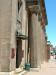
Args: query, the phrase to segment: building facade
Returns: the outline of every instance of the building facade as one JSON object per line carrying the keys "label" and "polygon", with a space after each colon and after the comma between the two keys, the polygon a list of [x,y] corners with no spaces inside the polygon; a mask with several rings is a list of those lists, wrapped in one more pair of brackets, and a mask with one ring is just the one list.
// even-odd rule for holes
{"label": "building facade", "polygon": [[46,48],[46,42],[45,37],[46,37],[45,33],[46,27],[45,29],[45,25],[47,25],[47,17],[46,13],[45,4],[44,0],[8,0],[10,1],[6,0],[0,0],[0,12],[1,10],[0,15],[0,72],[9,72],[9,73],[16,70],[16,69],[21,68],[25,68],[25,64],[27,63],[31,63],[30,64],[32,68],[36,68],[41,67],[41,64],[45,61],[46,57],[45,58]]}

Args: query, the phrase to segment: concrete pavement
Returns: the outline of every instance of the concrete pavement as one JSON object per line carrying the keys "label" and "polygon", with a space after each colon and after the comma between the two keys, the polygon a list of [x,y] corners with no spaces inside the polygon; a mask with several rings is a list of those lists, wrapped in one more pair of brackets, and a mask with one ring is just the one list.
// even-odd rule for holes
{"label": "concrete pavement", "polygon": [[42,68],[40,69],[32,69],[29,71],[25,71],[19,74],[15,74],[18,75],[56,75],[56,60],[51,60],[47,63],[42,64]]}
{"label": "concrete pavement", "polygon": [[26,74],[23,75],[56,75],[56,62],[49,62],[48,64],[44,65],[43,66],[41,70],[39,72],[35,71],[31,71]]}

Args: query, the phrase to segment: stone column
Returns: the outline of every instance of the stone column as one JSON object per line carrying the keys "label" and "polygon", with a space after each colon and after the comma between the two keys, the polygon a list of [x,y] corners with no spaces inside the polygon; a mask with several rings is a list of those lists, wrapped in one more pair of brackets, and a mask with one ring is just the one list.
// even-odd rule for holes
{"label": "stone column", "polygon": [[36,66],[37,64],[37,55],[36,57],[37,53],[37,49],[35,44],[36,42],[35,34],[36,36],[35,32],[36,28],[34,27],[36,26],[35,22],[36,18],[36,14],[34,12],[30,18],[31,18],[31,22],[29,19],[30,24],[29,25],[29,42],[30,46],[29,44],[31,56],[30,59],[31,68],[32,67],[38,67]]}
{"label": "stone column", "polygon": [[[27,56],[28,48],[28,40],[29,39],[25,40],[25,50],[26,48],[25,53],[25,57],[26,55],[25,59],[25,63],[27,63],[27,58],[28,60]],[[28,14],[26,14],[26,18],[27,16],[26,21],[26,26],[25,33],[28,38]]]}
{"label": "stone column", "polygon": [[[28,27],[26,26],[28,25],[27,22],[28,24],[27,20],[28,16],[27,18],[27,13],[26,9],[25,0],[22,0],[22,34],[27,36],[28,34],[27,35],[28,30],[27,32]],[[27,56],[26,57],[27,53],[26,55],[27,51],[27,40],[22,40],[22,49],[24,53],[23,52],[23,56],[21,65],[23,68],[26,62]]]}
{"label": "stone column", "polygon": [[47,56],[47,36],[45,36],[45,61],[47,62],[48,61]]}
{"label": "stone column", "polygon": [[46,49],[45,43],[46,45],[45,40],[45,36],[44,27],[43,29],[41,25],[41,49],[42,47],[41,56],[41,63],[44,63],[45,61],[45,55],[46,57],[45,53]]}
{"label": "stone column", "polygon": [[17,0],[11,0],[11,32],[10,45],[10,71],[12,71],[16,69],[16,29],[17,17],[17,8],[18,8],[17,4]]}
{"label": "stone column", "polygon": [[35,68],[40,67],[41,60],[40,62],[41,58],[40,55],[41,57],[41,50],[40,46],[41,48],[41,43],[40,38],[41,40],[40,35],[41,35],[40,32],[41,28],[39,27],[41,26],[39,21],[38,20],[38,14],[34,12],[33,12],[31,16],[31,20],[28,21],[30,22],[31,21],[29,28],[30,28],[29,31],[29,36],[30,46],[31,58],[30,62],[31,60],[31,67]]}

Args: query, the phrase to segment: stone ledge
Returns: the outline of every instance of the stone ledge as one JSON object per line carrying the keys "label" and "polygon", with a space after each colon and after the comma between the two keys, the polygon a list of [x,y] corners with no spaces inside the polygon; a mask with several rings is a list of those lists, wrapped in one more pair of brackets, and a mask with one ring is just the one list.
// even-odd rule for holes
{"label": "stone ledge", "polygon": [[14,75],[14,71],[10,72],[0,72],[0,75]]}

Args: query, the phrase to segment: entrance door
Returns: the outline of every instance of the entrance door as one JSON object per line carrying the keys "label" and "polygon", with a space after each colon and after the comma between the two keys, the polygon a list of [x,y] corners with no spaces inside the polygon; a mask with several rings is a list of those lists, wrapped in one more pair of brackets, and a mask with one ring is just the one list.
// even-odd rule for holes
{"label": "entrance door", "polygon": [[19,67],[22,61],[22,55],[23,57],[22,48],[22,40],[20,39],[17,40],[17,44],[16,55],[16,68],[20,68]]}

